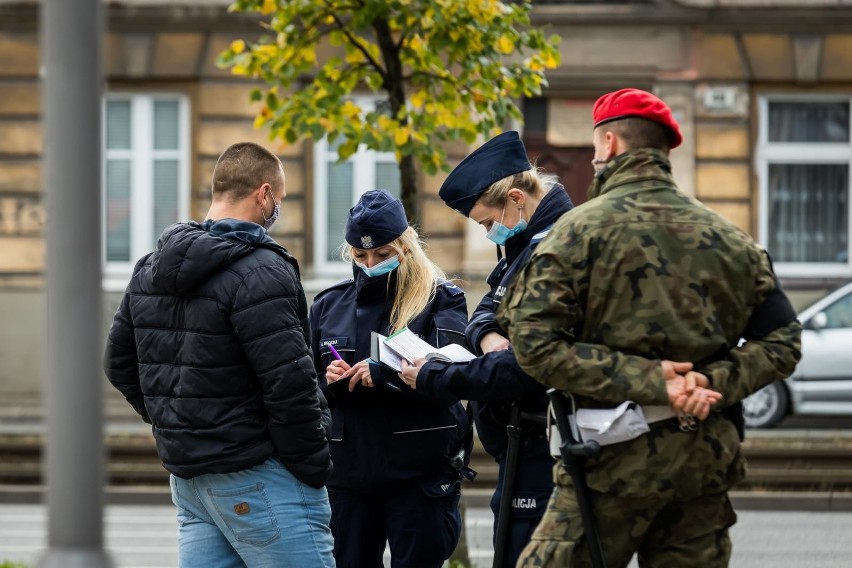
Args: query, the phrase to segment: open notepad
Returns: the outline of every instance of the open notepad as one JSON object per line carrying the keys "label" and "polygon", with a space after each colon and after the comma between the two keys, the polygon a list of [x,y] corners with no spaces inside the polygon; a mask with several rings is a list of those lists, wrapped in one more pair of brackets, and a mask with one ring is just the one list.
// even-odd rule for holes
{"label": "open notepad", "polygon": [[371,333],[371,359],[386,365],[397,371],[402,371],[401,360],[412,363],[419,358],[457,363],[467,362],[475,358],[475,355],[460,345],[451,344],[438,348],[431,345],[406,328],[404,328],[398,332],[386,337],[376,332]]}

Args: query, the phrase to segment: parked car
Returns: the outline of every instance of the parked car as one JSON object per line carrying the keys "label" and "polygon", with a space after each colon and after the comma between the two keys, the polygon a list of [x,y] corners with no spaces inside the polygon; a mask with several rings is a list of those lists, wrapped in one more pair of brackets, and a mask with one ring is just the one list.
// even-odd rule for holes
{"label": "parked car", "polygon": [[852,414],[852,281],[820,299],[799,313],[799,320],[803,323],[802,344],[802,357],[793,374],[785,380],[772,383],[744,400],[744,410],[746,425],[750,427],[763,428],[772,427],[788,414],[800,415],[829,414]]}

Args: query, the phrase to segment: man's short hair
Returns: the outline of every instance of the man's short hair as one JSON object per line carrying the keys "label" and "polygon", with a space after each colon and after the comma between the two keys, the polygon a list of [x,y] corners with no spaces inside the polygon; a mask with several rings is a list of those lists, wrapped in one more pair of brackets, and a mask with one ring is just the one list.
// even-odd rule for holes
{"label": "man's short hair", "polygon": [[670,151],[670,138],[668,130],[663,126],[651,120],[639,117],[627,117],[599,126],[602,130],[610,130],[621,138],[629,150],[634,150],[640,148],[653,148]]}
{"label": "man's short hair", "polygon": [[238,201],[245,198],[264,183],[270,183],[275,189],[281,181],[283,167],[278,157],[268,150],[257,144],[249,142],[240,142],[232,145],[223,152],[217,161],[213,174],[212,183],[213,198],[223,198],[233,202]]}

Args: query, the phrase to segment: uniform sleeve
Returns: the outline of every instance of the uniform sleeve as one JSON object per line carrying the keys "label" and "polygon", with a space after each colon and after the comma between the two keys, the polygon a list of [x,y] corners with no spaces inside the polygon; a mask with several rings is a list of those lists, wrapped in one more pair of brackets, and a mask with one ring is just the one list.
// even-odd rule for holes
{"label": "uniform sleeve", "polygon": [[482,339],[487,333],[496,332],[505,336],[505,332],[501,329],[496,320],[496,316],[494,312],[493,293],[493,289],[482,297],[482,299],[475,310],[465,331],[468,346],[472,352],[478,355],[483,354],[480,346]]}
{"label": "uniform sleeve", "polygon": [[483,355],[480,345],[482,339],[487,333],[494,332],[506,336],[505,332],[501,329],[496,320],[495,305],[493,298],[495,290],[499,285],[506,270],[507,259],[503,258],[498,263],[486,280],[491,290],[484,295],[474,311],[465,332],[468,345],[472,352],[478,355]]}
{"label": "uniform sleeve", "polygon": [[437,361],[426,362],[417,375],[417,390],[445,401],[473,400],[483,402],[519,397],[530,391],[540,388],[539,383],[523,371],[517,362],[512,349],[490,352],[465,364],[453,364]]}
{"label": "uniform sleeve", "polygon": [[730,350],[725,358],[698,369],[709,377],[714,388],[723,394],[722,406],[728,406],[740,401],[773,381],[788,377],[794,370],[801,357],[801,336],[802,328],[778,283],[767,253],[761,252],[755,280],[757,305],[751,315],[743,344]]}
{"label": "uniform sleeve", "polygon": [[575,267],[584,265],[584,258],[572,259],[571,254],[582,254],[579,246],[566,248],[563,240],[555,237],[555,228],[513,281],[497,312],[498,323],[507,330],[519,364],[524,371],[543,384],[608,404],[619,404],[627,399],[643,405],[668,405],[668,399],[659,361],[613,351],[602,345],[577,342],[575,330],[582,326],[583,314],[572,275],[579,272]]}
{"label": "uniform sleeve", "polygon": [[326,427],[330,421],[325,398],[318,387],[315,367],[305,335],[306,306],[301,288],[292,271],[279,264],[257,268],[247,276],[237,292],[231,316],[233,326],[247,358],[259,381],[269,420],[269,433],[279,458],[299,480],[313,487],[322,487],[327,481],[332,471]]}
{"label": "uniform sleeve", "polygon": [[[464,292],[458,287],[449,283],[443,283],[438,291],[434,300],[434,304],[431,308],[433,314],[429,329],[428,338],[429,343],[439,348],[449,344],[456,344],[465,346],[464,330],[467,323],[467,306]],[[438,402],[448,405],[456,403],[459,399],[448,392],[420,390],[418,381],[418,389],[403,388],[402,393],[409,398],[425,402]],[[398,384],[403,384],[397,377]]]}
{"label": "uniform sleeve", "polygon": [[128,402],[146,423],[151,424],[151,420],[146,410],[140,382],[138,361],[134,330],[129,307],[131,297],[128,285],[128,290],[125,294],[116,313],[108,336],[103,363],[105,374],[112,385],[121,392]]}
{"label": "uniform sleeve", "polygon": [[454,284],[446,283],[441,285],[442,290],[436,294],[434,312],[430,337],[430,343],[439,348],[449,344],[457,344],[466,346],[465,331],[468,321],[468,315],[466,298],[464,292]]}

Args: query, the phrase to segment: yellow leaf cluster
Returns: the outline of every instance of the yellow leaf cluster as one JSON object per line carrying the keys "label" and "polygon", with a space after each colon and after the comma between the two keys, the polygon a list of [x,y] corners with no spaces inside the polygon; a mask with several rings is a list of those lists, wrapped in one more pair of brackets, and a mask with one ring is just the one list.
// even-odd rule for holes
{"label": "yellow leaf cluster", "polygon": [[424,90],[419,90],[411,94],[410,99],[411,104],[416,108],[421,108],[424,104],[426,100],[427,96],[427,92]]}
{"label": "yellow leaf cluster", "polygon": [[393,132],[394,141],[397,146],[402,146],[407,143],[410,137],[411,133],[410,127],[404,126],[397,129]]}
{"label": "yellow leaf cluster", "polygon": [[265,15],[269,14],[273,12],[277,9],[277,0],[264,0],[261,9],[261,13]]}
{"label": "yellow leaf cluster", "polygon": [[253,53],[261,60],[267,61],[275,57],[277,53],[278,49],[275,45],[268,44],[256,46],[253,50]]}
{"label": "yellow leaf cluster", "polygon": [[246,45],[243,39],[238,39],[231,42],[230,46],[230,50],[235,54],[239,54],[244,52]]}
{"label": "yellow leaf cluster", "polygon": [[345,61],[350,64],[358,64],[362,63],[366,60],[364,54],[359,50],[354,50],[349,53],[345,56]]}
{"label": "yellow leaf cluster", "polygon": [[514,51],[514,42],[510,38],[503,34],[496,42],[495,49],[502,54],[507,55]]}
{"label": "yellow leaf cluster", "polygon": [[409,47],[413,50],[417,52],[422,51],[424,47],[424,43],[422,39],[419,35],[415,34],[415,35],[411,36],[408,42]]}
{"label": "yellow leaf cluster", "polygon": [[548,69],[554,69],[558,66],[559,62],[558,57],[555,57],[552,53],[548,53],[547,57],[544,63]]}
{"label": "yellow leaf cluster", "polygon": [[361,108],[355,104],[350,100],[347,100],[341,108],[341,114],[347,118],[352,119],[358,116],[361,112]]}

